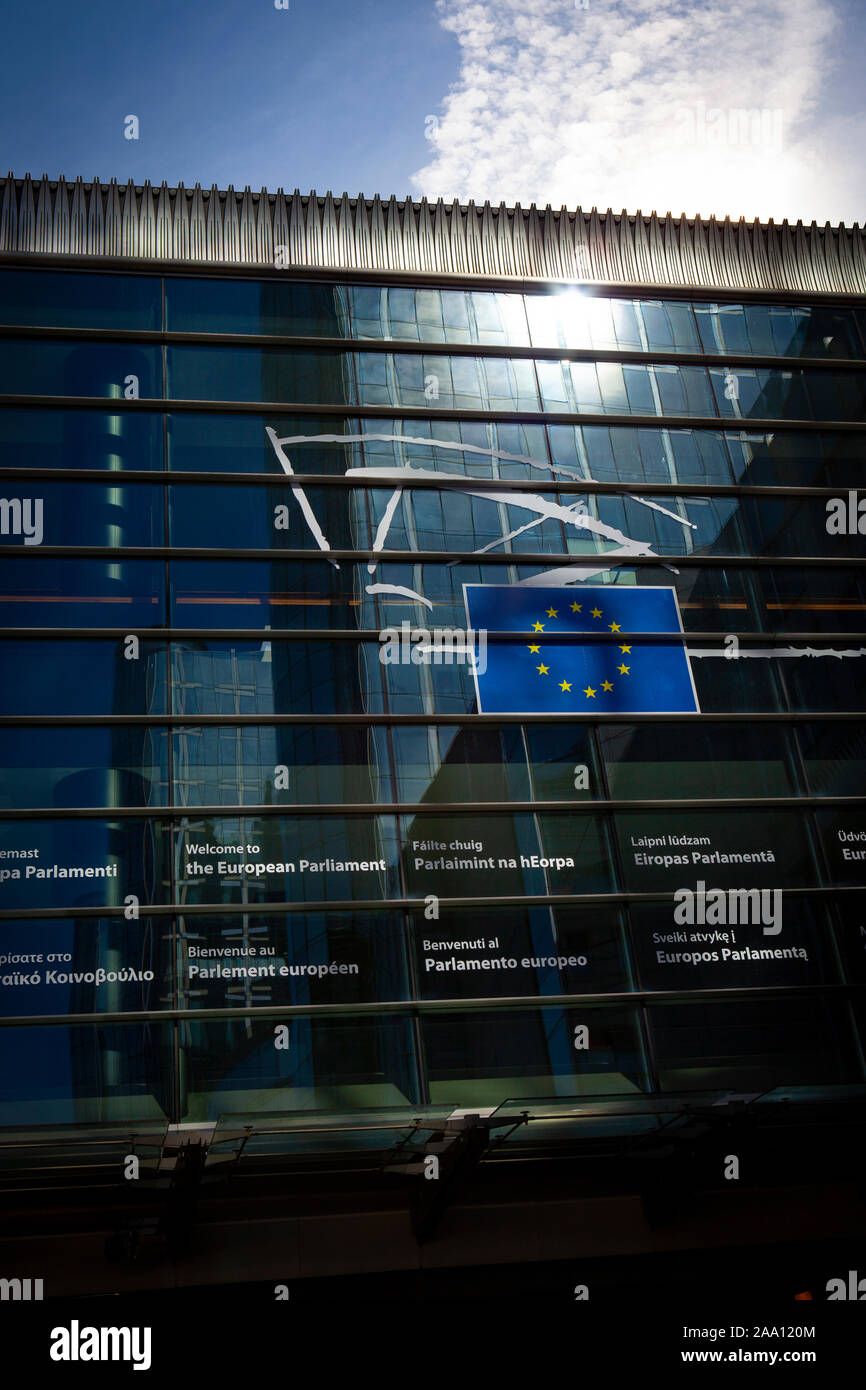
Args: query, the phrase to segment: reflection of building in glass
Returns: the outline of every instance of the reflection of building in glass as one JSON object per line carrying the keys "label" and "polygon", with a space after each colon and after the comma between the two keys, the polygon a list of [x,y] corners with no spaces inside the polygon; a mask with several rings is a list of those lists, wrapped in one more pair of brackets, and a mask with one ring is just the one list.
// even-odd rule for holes
{"label": "reflection of building in glass", "polygon": [[[34,993],[0,1041],[13,1083],[0,1124],[163,1114],[174,1123],[290,1111],[335,1117],[392,1109],[410,1118],[432,1104],[483,1111],[522,1096],[562,1103],[609,1095],[626,1108],[680,1093],[845,1087],[864,1081],[859,897],[866,889],[863,713],[866,592],[859,534],[830,535],[826,501],[861,487],[866,348],[862,232],[442,204],[82,185],[56,183],[3,180],[0,196],[2,314],[4,490],[46,501],[44,545],[26,546],[7,521],[0,557],[0,641],[15,678],[0,689],[1,741],[11,768],[0,808],[0,866],[39,842],[42,865],[119,864],[117,880],[3,879],[0,909],[69,924],[72,983],[54,997],[75,1024],[51,1023],[57,1084],[19,1039],[43,1017]],[[467,667],[379,660],[386,627],[463,627],[465,585],[549,586],[577,596],[587,584],[675,591],[701,712],[480,715]],[[749,887],[784,890],[784,941],[769,947],[758,924],[713,960],[673,937],[672,893],[700,882]],[[190,963],[237,966],[246,960],[288,973],[191,974]],[[436,861],[465,854],[492,862],[446,872]],[[291,1049],[273,1046],[281,1019],[293,1028]],[[243,872],[217,867],[243,844]],[[146,962],[154,982],[120,979]]]}

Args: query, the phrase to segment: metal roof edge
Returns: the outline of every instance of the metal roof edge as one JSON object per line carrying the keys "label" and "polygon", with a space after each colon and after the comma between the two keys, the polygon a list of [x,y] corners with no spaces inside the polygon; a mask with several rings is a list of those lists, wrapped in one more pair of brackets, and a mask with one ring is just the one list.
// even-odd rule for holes
{"label": "metal roof edge", "polygon": [[859,226],[754,221],[607,211],[452,201],[422,198],[374,197],[243,189],[109,181],[17,178],[11,173],[0,181],[0,253],[90,258],[142,263],[167,262],[198,267],[332,270],[499,280],[644,285],[659,287],[851,295],[866,294],[866,231]]}

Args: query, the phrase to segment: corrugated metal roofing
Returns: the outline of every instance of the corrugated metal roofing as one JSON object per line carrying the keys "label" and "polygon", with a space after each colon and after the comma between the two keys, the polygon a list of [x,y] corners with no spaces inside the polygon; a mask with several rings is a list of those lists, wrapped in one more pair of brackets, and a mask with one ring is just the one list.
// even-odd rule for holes
{"label": "corrugated metal roofing", "polygon": [[483,204],[341,195],[293,194],[193,188],[92,182],[20,178],[10,175],[0,183],[0,252],[124,258],[220,266],[280,266],[524,279],[562,279],[586,282],[848,294],[866,294],[866,233],[858,226],[752,222],[621,213]]}

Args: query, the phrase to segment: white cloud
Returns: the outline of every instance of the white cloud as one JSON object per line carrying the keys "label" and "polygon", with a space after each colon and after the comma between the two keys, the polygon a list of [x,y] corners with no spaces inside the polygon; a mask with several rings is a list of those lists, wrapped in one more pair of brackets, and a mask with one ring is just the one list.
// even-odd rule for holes
{"label": "white cloud", "polygon": [[578,8],[574,0],[438,0],[440,22],[460,43],[461,65],[432,136],[433,160],[410,177],[417,193],[452,198],[591,207],[710,215],[862,221],[863,160],[856,143],[859,170],[852,168],[845,121],[824,119],[823,107],[832,74],[831,36],[838,32],[834,0],[741,0],[735,5],[719,0],[589,0],[589,9]]}

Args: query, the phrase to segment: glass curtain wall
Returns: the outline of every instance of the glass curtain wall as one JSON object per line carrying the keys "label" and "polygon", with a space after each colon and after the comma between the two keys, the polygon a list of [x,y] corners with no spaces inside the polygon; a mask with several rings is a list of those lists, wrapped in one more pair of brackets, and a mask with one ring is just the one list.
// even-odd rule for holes
{"label": "glass curtain wall", "polygon": [[854,302],[747,302],[542,287],[527,291],[279,278],[78,272],[46,268],[0,270],[0,468],[0,1125],[206,1120],[238,1112],[498,1104],[510,1099],[830,1086],[864,1081],[866,564],[866,500],[860,498],[866,391],[866,311]]}

